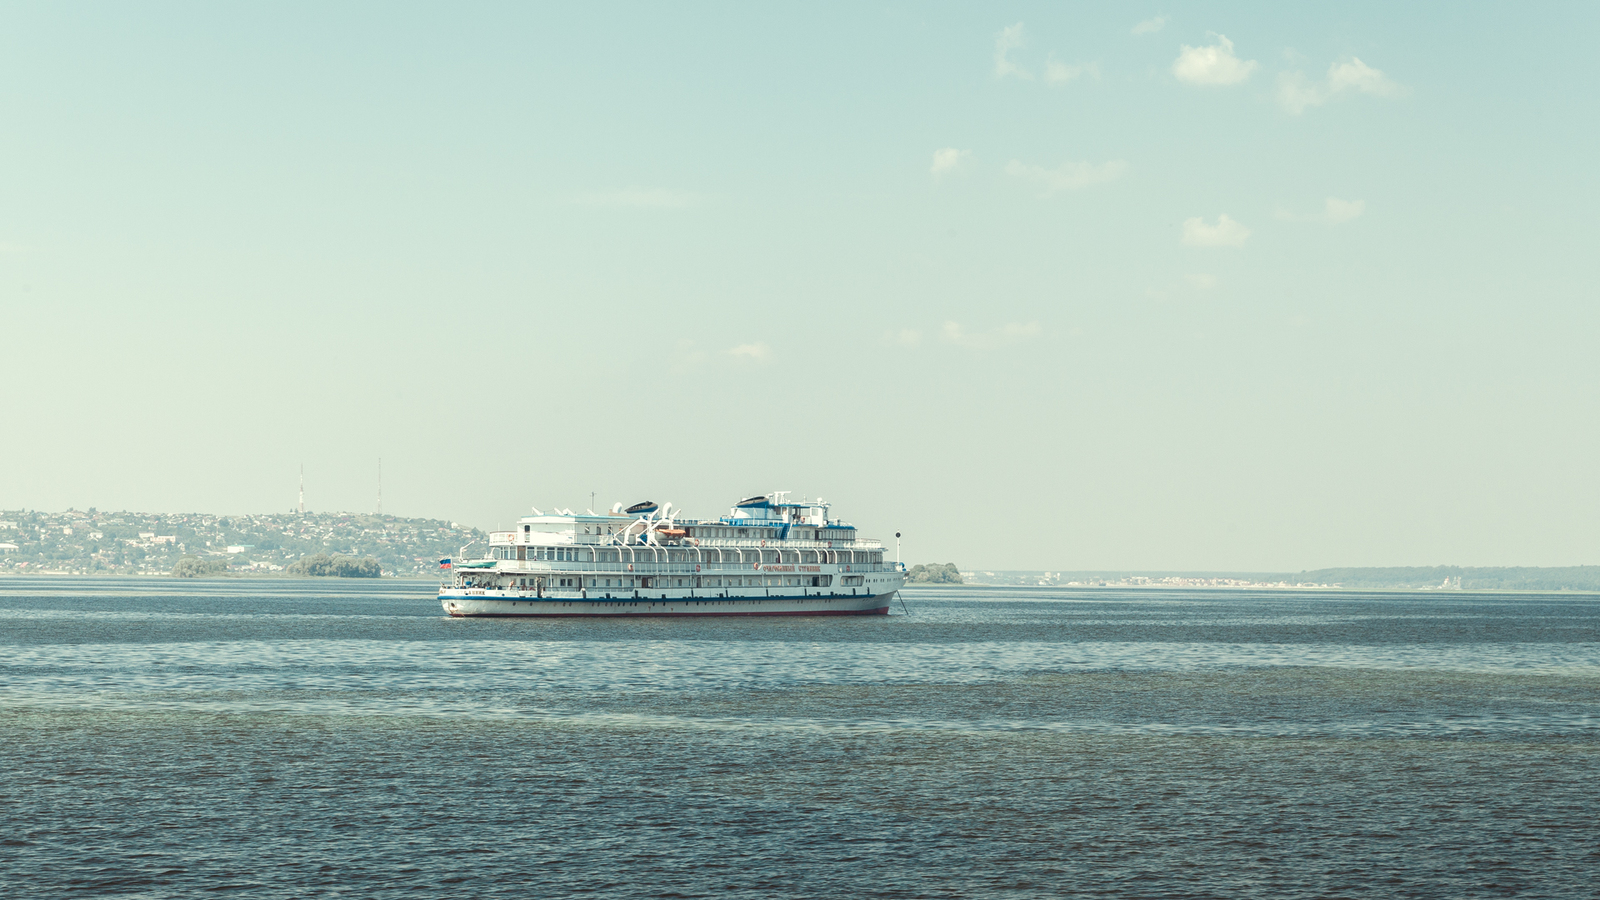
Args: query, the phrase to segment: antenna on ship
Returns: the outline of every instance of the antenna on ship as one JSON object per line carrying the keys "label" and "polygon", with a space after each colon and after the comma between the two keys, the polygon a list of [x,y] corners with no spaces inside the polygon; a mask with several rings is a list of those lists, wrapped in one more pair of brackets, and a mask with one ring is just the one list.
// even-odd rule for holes
{"label": "antenna on ship", "polygon": [[300,467],[299,501],[298,508],[298,514],[303,517],[305,512],[304,503],[304,468],[302,463]]}
{"label": "antenna on ship", "polygon": [[896,556],[895,561],[898,566],[900,563],[900,541],[901,535],[900,531],[895,533],[896,543]]}

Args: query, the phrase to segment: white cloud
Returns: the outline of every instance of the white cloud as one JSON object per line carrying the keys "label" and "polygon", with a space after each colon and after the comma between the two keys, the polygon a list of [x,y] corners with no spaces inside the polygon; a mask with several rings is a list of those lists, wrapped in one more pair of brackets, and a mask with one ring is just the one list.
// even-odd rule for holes
{"label": "white cloud", "polygon": [[1027,165],[1013,159],[1007,166],[1006,172],[1011,175],[1041,182],[1045,185],[1044,197],[1061,190],[1076,190],[1096,184],[1112,181],[1124,174],[1128,168],[1128,162],[1121,160],[1113,160],[1097,165],[1087,162],[1065,162],[1056,169],[1047,169],[1041,166]]}
{"label": "white cloud", "polygon": [[1320,82],[1311,82],[1299,71],[1280,73],[1278,95],[1280,104],[1291,114],[1298,115],[1308,108],[1321,105],[1339,95],[1349,91],[1382,97],[1397,96],[1406,90],[1382,72],[1369,66],[1358,58],[1352,57],[1349,61],[1332,63],[1324,80]]}
{"label": "white cloud", "polygon": [[1209,274],[1191,274],[1184,277],[1191,288],[1202,291],[1214,288],[1218,282],[1216,276]]}
{"label": "white cloud", "polygon": [[1043,332],[1037,321],[1024,324],[1010,323],[984,332],[972,333],[955,321],[946,321],[943,326],[940,333],[943,340],[948,343],[979,350],[991,350],[1003,345],[1032,339]]}
{"label": "white cloud", "polygon": [[1024,42],[1023,23],[1019,22],[1014,25],[1005,28],[996,36],[995,51],[995,73],[998,78],[1010,75],[1027,80],[1032,78],[1031,74],[1022,69],[1010,60],[1009,55],[1012,50],[1021,48]]}
{"label": "white cloud", "polygon": [[1363,200],[1347,201],[1332,197],[1327,197],[1325,204],[1325,215],[1328,222],[1336,224],[1351,221],[1359,217],[1364,211],[1365,204]]}
{"label": "white cloud", "polygon": [[885,340],[890,343],[908,347],[918,346],[922,340],[922,333],[915,329],[902,329],[897,332],[886,332]]}
{"label": "white cloud", "polygon": [[1346,90],[1354,90],[1376,96],[1391,96],[1401,92],[1401,88],[1381,71],[1368,66],[1358,58],[1352,57],[1350,62],[1331,64],[1328,74],[1329,87],[1336,93]]}
{"label": "white cloud", "polygon": [[1172,72],[1180,81],[1202,85],[1229,85],[1241,83],[1248,79],[1258,63],[1252,60],[1241,60],[1234,54],[1232,42],[1226,36],[1218,34],[1218,44],[1201,47],[1182,46],[1179,55],[1172,66]]}
{"label": "white cloud", "polygon": [[685,208],[697,204],[703,198],[692,192],[665,189],[625,189],[585,194],[577,198],[578,203],[589,206],[621,208]]}
{"label": "white cloud", "polygon": [[[1023,80],[1033,80],[1035,75],[1013,60],[1012,53],[1025,45],[1024,24],[1020,22],[1000,30],[995,39],[994,69],[997,79],[1011,76]],[[1097,63],[1066,64],[1050,58],[1045,65],[1044,82],[1057,86],[1069,83],[1083,76],[1100,79],[1100,71]]]}
{"label": "white cloud", "polygon": [[1093,62],[1080,64],[1068,65],[1052,59],[1046,62],[1045,83],[1056,85],[1065,84],[1086,75],[1097,80],[1101,77],[1098,64]]}
{"label": "white cloud", "polygon": [[735,346],[727,351],[728,355],[756,360],[763,360],[769,357],[772,349],[765,342],[754,342]]}
{"label": "white cloud", "polygon": [[1309,83],[1301,72],[1283,72],[1278,76],[1278,98],[1281,105],[1292,114],[1298,115],[1309,106],[1321,105],[1327,98],[1325,89],[1320,86]]}
{"label": "white cloud", "polygon": [[1365,202],[1361,200],[1349,201],[1334,197],[1327,197],[1322,212],[1310,214],[1299,214],[1280,209],[1274,216],[1280,220],[1294,222],[1324,222],[1332,224],[1339,224],[1352,221],[1364,214]]}
{"label": "white cloud", "polygon": [[954,171],[960,167],[963,161],[971,157],[971,151],[952,148],[941,148],[934,152],[930,169],[930,173],[937,176]]}
{"label": "white cloud", "polygon": [[1169,20],[1169,16],[1161,15],[1141,21],[1132,28],[1131,33],[1135,36],[1159,32]]}
{"label": "white cloud", "polygon": [[1243,246],[1251,233],[1250,229],[1226,215],[1221,214],[1216,225],[1208,225],[1201,216],[1184,220],[1181,243],[1188,246],[1207,247],[1238,247]]}

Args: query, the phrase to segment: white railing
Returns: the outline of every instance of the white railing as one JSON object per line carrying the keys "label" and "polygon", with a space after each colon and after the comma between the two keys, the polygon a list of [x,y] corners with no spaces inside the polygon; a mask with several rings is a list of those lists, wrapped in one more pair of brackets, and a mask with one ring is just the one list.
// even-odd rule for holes
{"label": "white railing", "polygon": [[[578,575],[601,574],[625,574],[644,575],[667,574],[678,576],[767,572],[776,566],[782,566],[781,574],[849,574],[898,570],[894,562],[825,564],[811,563],[762,563],[758,571],[753,563],[742,564],[731,562],[676,563],[656,562],[616,563],[604,562],[565,563],[529,560],[498,560],[495,567],[474,568],[462,567],[458,571],[465,576],[477,572],[489,574],[556,573]],[[826,573],[820,570],[832,566]]]}
{"label": "white railing", "polygon": [[778,549],[782,550],[801,549],[829,549],[840,550],[881,549],[882,543],[876,540],[860,539],[853,541],[836,541],[781,539],[760,540],[754,539],[699,538],[697,544],[692,543],[671,545],[676,548],[698,546],[702,548],[747,549]]}
{"label": "white railing", "polygon": [[[540,543],[529,546],[575,546],[630,547],[638,549],[654,546],[686,549],[695,547],[733,549],[832,550],[871,550],[882,549],[883,542],[873,539],[859,539],[852,541],[836,541],[781,539],[760,540],[754,539],[698,538],[654,545],[646,544],[617,544],[603,539],[611,536],[589,535],[576,535],[573,542]],[[517,543],[517,532],[511,531],[490,532],[490,545],[512,545]]]}

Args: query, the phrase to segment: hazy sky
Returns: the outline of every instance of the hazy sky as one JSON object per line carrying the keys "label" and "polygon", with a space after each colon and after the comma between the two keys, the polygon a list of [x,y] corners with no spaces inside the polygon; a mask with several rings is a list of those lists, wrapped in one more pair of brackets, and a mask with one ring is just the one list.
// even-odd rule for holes
{"label": "hazy sky", "polygon": [[312,509],[371,510],[382,456],[385,511],[496,527],[539,507],[656,499],[714,516],[740,496],[776,488],[825,497],[872,536],[905,532],[905,558],[984,568],[1296,569],[1335,565],[1558,565],[1600,562],[1600,55],[1600,4],[1076,5],[698,5],[115,4],[0,6],[0,508],[244,512],[289,510],[302,462]]}

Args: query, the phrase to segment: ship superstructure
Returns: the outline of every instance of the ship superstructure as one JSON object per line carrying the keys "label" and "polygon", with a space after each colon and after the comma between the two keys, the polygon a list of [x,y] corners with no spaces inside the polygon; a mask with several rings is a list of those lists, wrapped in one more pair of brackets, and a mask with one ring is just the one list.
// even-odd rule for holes
{"label": "ship superstructure", "polygon": [[785,491],[742,499],[726,515],[713,521],[678,517],[670,505],[647,501],[601,514],[557,510],[521,518],[514,531],[492,532],[486,557],[451,561],[451,578],[438,592],[443,609],[452,616],[621,616],[887,614],[890,599],[906,580],[901,564],[885,560],[881,542],[860,537],[852,525],[829,517],[830,507],[824,500],[788,502]]}

